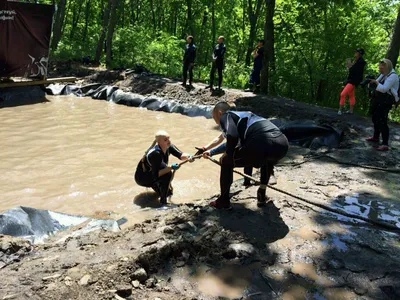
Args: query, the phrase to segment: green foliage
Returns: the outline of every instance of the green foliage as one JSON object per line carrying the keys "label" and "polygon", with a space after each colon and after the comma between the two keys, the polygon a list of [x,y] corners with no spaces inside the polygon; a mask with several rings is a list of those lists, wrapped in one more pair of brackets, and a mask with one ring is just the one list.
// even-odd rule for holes
{"label": "green foliage", "polygon": [[[270,81],[274,83],[276,92],[280,95],[316,104],[337,107],[342,84],[347,75],[345,64],[346,58],[352,58],[355,47],[363,47],[366,51],[367,69],[365,73],[377,74],[377,62],[384,56],[390,42],[392,29],[399,5],[398,1],[386,0],[317,0],[313,1],[295,0],[276,0],[275,18],[275,62],[276,71],[271,74]],[[129,68],[136,63],[141,63],[153,72],[180,78],[182,67],[181,63],[187,34],[194,34],[197,53],[195,72],[196,80],[208,81],[211,64],[211,52],[215,43],[214,38],[224,34],[227,48],[224,73],[224,86],[242,88],[248,80],[251,67],[244,66],[249,36],[250,26],[248,11],[249,1],[255,6],[256,0],[119,0],[117,11],[117,23],[113,38],[112,51],[113,66]],[[62,38],[57,49],[52,55],[58,58],[79,58],[88,55],[94,58],[103,23],[103,17],[108,1],[104,0],[90,0],[89,18],[87,24],[85,16],[87,0],[68,0]],[[365,92],[359,87],[356,91],[357,104],[356,109],[362,113],[366,113],[369,102]],[[263,37],[266,8],[264,0],[257,24],[256,38]],[[215,24],[211,23],[214,8]],[[189,18],[188,6],[191,6],[191,14]],[[398,113],[392,118],[400,118]],[[254,45],[256,41],[249,41]]]}

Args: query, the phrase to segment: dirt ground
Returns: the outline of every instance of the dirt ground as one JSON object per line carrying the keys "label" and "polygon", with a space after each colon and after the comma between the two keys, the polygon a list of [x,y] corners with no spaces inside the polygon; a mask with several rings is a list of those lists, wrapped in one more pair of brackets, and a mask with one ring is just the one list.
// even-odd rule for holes
{"label": "dirt ground", "polygon": [[[68,231],[56,233],[45,244],[33,245],[24,240],[4,236],[0,238],[0,299],[219,299],[400,299],[400,192],[399,187],[400,171],[400,125],[391,123],[391,151],[384,153],[377,152],[365,139],[372,131],[370,119],[359,116],[336,116],[336,110],[301,103],[289,99],[248,94],[238,90],[226,89],[219,93],[212,93],[201,84],[195,84],[193,89],[186,89],[173,80],[155,76],[125,75],[117,70],[112,74],[102,71],[81,79],[81,82],[92,82],[107,77],[109,83],[118,84],[123,90],[144,94],[151,94],[186,103],[213,104],[221,100],[232,102],[240,109],[247,109],[269,118],[276,117],[288,119],[310,119],[322,124],[330,124],[344,130],[344,138],[339,149],[320,149],[316,151],[292,145],[287,157],[276,167],[277,183],[276,187],[301,197],[374,220],[381,220],[398,227],[398,231],[390,231],[320,209],[273,190],[266,190],[271,201],[264,208],[256,208],[256,186],[244,188],[241,180],[235,182],[231,190],[233,207],[232,211],[219,211],[206,206],[216,195],[180,206],[172,206],[167,210],[155,210],[152,218],[116,233],[104,231],[93,232],[79,237],[68,236]],[[352,166],[340,162],[379,167],[383,170]]]}

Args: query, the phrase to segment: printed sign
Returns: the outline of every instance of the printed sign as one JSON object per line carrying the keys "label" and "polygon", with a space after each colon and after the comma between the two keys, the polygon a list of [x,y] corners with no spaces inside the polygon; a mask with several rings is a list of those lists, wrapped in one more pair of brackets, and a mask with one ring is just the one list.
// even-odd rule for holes
{"label": "printed sign", "polygon": [[0,77],[11,77],[42,78],[47,76],[48,61],[49,55],[49,48],[53,18],[55,7],[52,5],[48,5],[0,0]]}

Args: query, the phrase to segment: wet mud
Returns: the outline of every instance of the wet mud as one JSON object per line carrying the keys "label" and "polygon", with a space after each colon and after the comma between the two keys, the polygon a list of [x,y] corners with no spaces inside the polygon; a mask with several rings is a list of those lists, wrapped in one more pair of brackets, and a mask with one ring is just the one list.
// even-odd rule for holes
{"label": "wet mud", "polygon": [[[400,299],[400,245],[399,232],[389,231],[308,205],[271,189],[266,190],[271,200],[263,209],[256,206],[256,186],[244,188],[241,180],[236,180],[232,189],[232,211],[217,211],[206,205],[217,196],[210,195],[197,200],[188,201],[164,211],[155,210],[147,201],[141,202],[142,207],[151,212],[144,221],[116,233],[100,231],[61,240],[57,233],[43,245],[24,244],[8,237],[0,237],[0,274],[1,278],[0,297],[7,299],[214,299]],[[277,187],[297,195],[329,206],[376,220],[384,221],[400,228],[399,173],[353,166],[341,162],[400,170],[400,129],[398,124],[391,124],[391,151],[384,153],[378,152],[364,138],[370,135],[372,128],[370,120],[359,116],[338,117],[333,110],[312,106],[287,99],[245,95],[238,91],[226,90],[224,95],[236,103],[239,108],[248,108],[266,117],[285,116],[289,119],[311,119],[338,125],[345,131],[345,137],[339,148],[313,150],[292,146],[286,158],[276,167]],[[176,82],[168,83],[149,93],[167,93],[177,90],[177,101],[195,101],[193,96]],[[215,103],[219,98],[200,90],[208,99],[199,97],[202,104]],[[210,162],[205,162],[210,169],[219,170]],[[322,159],[319,154],[328,155],[335,159]],[[125,87],[136,88],[127,82]],[[203,89],[199,83],[194,89]]]}

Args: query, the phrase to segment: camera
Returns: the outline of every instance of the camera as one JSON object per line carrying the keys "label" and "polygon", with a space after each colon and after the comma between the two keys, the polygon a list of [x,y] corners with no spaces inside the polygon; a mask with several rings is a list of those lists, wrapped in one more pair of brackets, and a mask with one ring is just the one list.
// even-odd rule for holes
{"label": "camera", "polygon": [[[367,75],[365,79],[359,84],[363,87],[364,87],[368,85],[372,79],[375,79],[375,76],[373,75]],[[371,88],[375,89],[376,87],[376,85],[374,84],[368,88],[372,89]],[[371,87],[374,86],[375,86],[375,88]]]}

